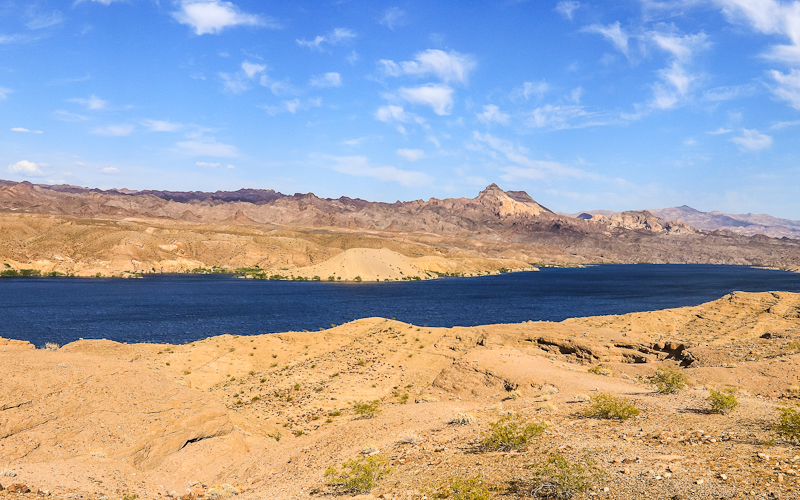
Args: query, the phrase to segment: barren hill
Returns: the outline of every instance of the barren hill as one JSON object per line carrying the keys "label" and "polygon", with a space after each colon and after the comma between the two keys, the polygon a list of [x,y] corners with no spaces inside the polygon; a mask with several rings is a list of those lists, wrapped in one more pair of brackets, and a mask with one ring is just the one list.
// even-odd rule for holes
{"label": "barren hill", "polygon": [[[796,447],[771,431],[778,420],[777,406],[793,405],[800,391],[800,296],[789,293],[735,293],[696,307],[624,315],[464,328],[427,328],[379,318],[364,319],[318,332],[292,332],[252,337],[218,336],[181,346],[145,344],[127,345],[98,340],[79,341],[56,349],[38,350],[23,341],[0,341],[0,486],[31,494],[0,492],[0,498],[31,498],[39,491],[57,498],[241,498],[325,498],[336,490],[325,483],[325,470],[359,457],[385,457],[393,469],[363,498],[422,499],[428,490],[449,477],[480,477],[494,489],[495,498],[530,498],[533,464],[557,452],[574,464],[590,458],[603,475],[591,483],[593,490],[575,498],[641,499],[738,498],[755,492],[763,498],[797,498],[800,493]],[[480,446],[492,424],[509,413],[548,425],[545,433],[527,445],[496,452]],[[623,422],[583,416],[600,393],[627,398],[642,414]],[[689,378],[688,389],[674,394],[658,394],[647,379],[660,367],[674,367]],[[709,389],[736,388],[740,406],[729,414],[709,413]],[[365,418],[353,410],[356,402],[377,401],[375,418]]]}
{"label": "barren hill", "polygon": [[[786,238],[748,237],[724,231],[701,231],[679,220],[666,221],[647,211],[579,219],[553,213],[522,191],[504,191],[493,183],[473,198],[381,203],[347,198],[323,199],[309,193],[286,196],[273,191],[255,190],[207,193],[104,191],[66,186],[41,186],[25,183],[0,185],[0,258],[8,269],[34,269],[44,272],[113,275],[148,272],[186,272],[193,269],[233,268],[258,268],[272,275],[307,276],[306,270],[351,249],[387,249],[409,259],[422,258],[444,272],[419,264],[425,278],[440,272],[467,274],[495,272],[500,269],[528,269],[537,264],[583,264],[619,262],[746,264],[776,267],[800,266],[800,242]],[[398,274],[372,273],[365,267],[363,279],[401,279]],[[310,272],[321,277],[334,262]]]}

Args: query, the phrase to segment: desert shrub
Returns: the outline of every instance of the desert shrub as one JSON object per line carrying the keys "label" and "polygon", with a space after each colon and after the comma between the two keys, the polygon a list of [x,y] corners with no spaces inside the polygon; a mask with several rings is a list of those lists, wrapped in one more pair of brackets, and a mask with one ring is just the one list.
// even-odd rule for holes
{"label": "desert shrub", "polygon": [[609,377],[613,375],[613,371],[610,369],[602,365],[598,365],[589,369],[588,372],[593,374],[605,376],[609,376]]}
{"label": "desert shrub", "polygon": [[459,477],[451,477],[433,488],[425,491],[426,495],[430,498],[437,499],[464,500],[491,500],[493,496],[486,484],[480,477],[463,478]]}
{"label": "desert shrub", "polygon": [[774,431],[782,438],[789,441],[796,441],[800,440],[800,405],[796,405],[793,407],[778,407],[777,409],[780,414],[778,424],[774,427]]}
{"label": "desert shrub", "polygon": [[467,413],[458,413],[447,422],[448,424],[457,425],[471,425],[477,422],[477,418],[475,415]]}
{"label": "desert shrub", "polygon": [[490,430],[482,433],[481,447],[488,450],[502,451],[520,448],[528,444],[532,439],[541,435],[546,430],[547,425],[542,422],[528,423],[526,419],[518,414],[511,414],[503,417],[498,421],[490,423]]}
{"label": "desert shrub", "polygon": [[375,400],[370,402],[358,402],[354,404],[353,410],[355,414],[363,418],[372,418],[378,415],[381,411],[380,404],[380,400]]}
{"label": "desert shrub", "polygon": [[683,373],[676,369],[669,367],[659,367],[657,370],[655,375],[651,377],[650,382],[651,384],[656,386],[658,392],[664,394],[672,394],[685,389],[689,378]]}
{"label": "desert shrub", "polygon": [[267,433],[266,436],[272,438],[276,440],[274,441],[280,441],[280,440],[282,436],[280,432],[277,431],[273,433]]}
{"label": "desert shrub", "polygon": [[391,473],[392,469],[388,464],[388,460],[383,456],[379,454],[366,457],[361,457],[349,460],[343,463],[341,472],[338,468],[330,467],[324,473],[328,485],[332,486],[341,492],[356,493],[361,494],[366,493],[373,489],[381,478]]}
{"label": "desert shrub", "polygon": [[790,350],[794,350],[795,351],[800,350],[800,341],[792,341],[787,344],[787,348]]}
{"label": "desert shrub", "polygon": [[570,499],[587,491],[596,482],[602,479],[604,475],[589,458],[584,458],[578,461],[571,461],[558,453],[552,453],[546,460],[532,464],[528,467],[534,470],[531,478],[534,485],[531,493],[534,498]]}
{"label": "desert shrub", "polygon": [[641,412],[625,398],[617,397],[606,393],[602,393],[591,399],[592,403],[590,407],[585,410],[584,415],[603,419],[626,420],[637,415]]}
{"label": "desert shrub", "polygon": [[729,388],[722,391],[717,391],[713,389],[710,389],[710,396],[706,399],[709,401],[711,412],[718,413],[724,414],[733,411],[739,404],[736,394],[737,390],[733,388]]}

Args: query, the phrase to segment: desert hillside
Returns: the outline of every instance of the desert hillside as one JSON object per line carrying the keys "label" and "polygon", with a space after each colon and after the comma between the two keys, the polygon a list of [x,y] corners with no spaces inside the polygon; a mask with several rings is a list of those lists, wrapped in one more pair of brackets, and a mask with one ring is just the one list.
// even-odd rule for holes
{"label": "desert hillside", "polygon": [[[360,279],[369,280],[429,279],[443,273],[461,275],[489,274],[504,269],[529,269],[537,265],[580,265],[602,263],[697,263],[800,267],[800,240],[759,235],[748,237],[725,231],[703,231],[678,220],[664,220],[645,210],[580,219],[555,214],[523,191],[504,191],[493,183],[474,198],[416,200],[389,204],[347,198],[323,199],[309,193],[289,196],[265,190],[207,193],[104,191],[68,186],[36,186],[26,183],[0,185],[0,265],[10,273],[32,270],[36,272],[90,276],[129,276],[144,273],[241,270],[255,277]],[[373,252],[398,253],[388,261]]]}
{"label": "desert hillside", "polygon": [[[452,477],[481,478],[496,498],[529,498],[535,483],[531,466],[557,453],[573,464],[592,464],[591,488],[574,498],[640,499],[713,498],[797,498],[800,494],[797,448],[773,430],[779,418],[778,407],[793,406],[800,394],[800,295],[785,293],[736,293],[700,306],[634,314],[463,328],[433,328],[378,318],[365,319],[324,330],[246,337],[218,336],[183,345],[121,344],[100,340],[86,340],[40,350],[23,341],[0,340],[0,472],[1,497],[109,498],[324,498],[339,491],[326,481],[325,470],[353,459],[386,460],[387,472],[363,498],[432,499],[431,488]],[[547,427],[528,444],[493,451],[483,443],[495,422],[509,414]],[[624,398],[641,412],[628,420],[610,420],[584,415],[602,393]],[[689,378],[686,390],[659,395],[648,378],[668,366]],[[727,415],[709,411],[709,389],[735,389],[739,406]],[[373,401],[374,415],[362,405]]]}

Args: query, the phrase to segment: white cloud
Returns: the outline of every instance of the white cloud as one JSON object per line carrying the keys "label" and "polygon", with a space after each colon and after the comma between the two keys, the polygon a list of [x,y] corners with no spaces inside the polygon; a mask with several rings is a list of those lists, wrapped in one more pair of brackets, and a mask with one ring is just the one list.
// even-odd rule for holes
{"label": "white cloud", "polygon": [[627,56],[629,51],[628,45],[629,35],[622,29],[619,20],[613,24],[606,26],[596,24],[583,28],[582,31],[592,33],[597,33],[603,35],[608,40],[621,52]]}
{"label": "white cloud", "polygon": [[714,135],[720,135],[730,133],[734,130],[721,127],[714,131],[707,132],[707,134]]}
{"label": "white cloud", "polygon": [[322,104],[322,98],[314,98],[303,101],[299,99],[294,99],[285,101],[279,106],[261,106],[266,112],[273,116],[284,112],[288,112],[294,115],[298,111],[306,111],[315,107],[320,107]]}
{"label": "white cloud", "polygon": [[200,140],[193,140],[175,143],[175,145],[181,153],[191,156],[233,157],[239,156],[238,149],[234,146],[216,142],[215,138],[200,138]]}
{"label": "white cloud", "polygon": [[425,151],[418,149],[399,149],[395,152],[399,155],[409,161],[417,161],[426,157]]}
{"label": "white cloud", "polygon": [[524,82],[522,88],[520,92],[526,100],[532,95],[536,95],[541,98],[544,94],[549,89],[549,85],[543,80],[539,82]]}
{"label": "white cloud", "polygon": [[709,44],[707,35],[703,33],[688,35],[678,35],[653,32],[649,36],[657,46],[671,55],[671,62],[669,66],[658,71],[661,81],[653,84],[654,96],[651,107],[659,109],[668,109],[673,107],[686,97],[699,77],[689,72],[687,66],[696,52],[707,48]]}
{"label": "white cloud", "polygon": [[374,178],[383,181],[396,182],[404,186],[416,186],[428,184],[433,180],[426,173],[402,170],[392,166],[373,166],[365,156],[350,156],[342,157],[326,156],[325,158],[334,161],[332,169],[338,172],[354,176]]}
{"label": "white cloud", "polygon": [[27,133],[40,134],[44,133],[42,132],[44,131],[38,131],[30,130],[26,128],[19,127],[15,127],[10,129],[11,131]]}
{"label": "white cloud", "polygon": [[280,97],[294,95],[300,95],[302,92],[288,82],[280,81],[272,81],[267,75],[263,75],[260,79],[259,85],[269,88],[274,95]]}
{"label": "white cloud", "polygon": [[230,164],[225,168],[230,169],[235,169],[236,167],[234,165]]}
{"label": "white cloud", "polygon": [[77,114],[71,113],[65,110],[57,110],[53,112],[53,118],[60,121],[69,122],[74,122],[87,121],[89,118],[85,116]]}
{"label": "white cloud", "polygon": [[772,145],[773,141],[772,137],[758,132],[757,130],[742,129],[742,136],[732,138],[731,141],[737,144],[742,151],[755,151],[770,147]]}
{"label": "white cloud", "polygon": [[790,41],[790,45],[774,45],[764,54],[765,58],[782,62],[790,66],[788,74],[777,70],[768,72],[777,84],[770,89],[779,98],[787,101],[791,107],[800,110],[800,3],[796,1],[783,3],[773,0],[714,0],[717,4],[721,6],[724,13],[733,22],[744,22],[750,24],[754,30],[765,34],[786,36]]}
{"label": "white cloud", "polygon": [[570,105],[556,106],[548,104],[544,106],[537,108],[531,113],[531,117],[527,123],[529,126],[538,127],[546,127],[556,129],[562,129],[571,128],[571,122],[576,119],[584,118],[589,116],[582,106],[576,105]]}
{"label": "white cloud", "polygon": [[412,103],[430,106],[436,114],[441,116],[450,114],[453,103],[453,89],[444,85],[439,85],[430,84],[412,88],[401,88],[398,92],[400,96],[407,101]]}
{"label": "white cloud", "polygon": [[392,7],[385,10],[382,17],[379,21],[379,23],[388,27],[389,29],[394,30],[394,26],[401,26],[405,24],[406,19],[406,15],[405,11],[397,7]]}
{"label": "white cloud", "polygon": [[407,123],[413,119],[413,115],[405,111],[403,107],[392,105],[386,105],[388,106],[383,106],[378,109],[375,114],[375,118],[382,122],[389,123],[393,121],[397,121]]}
{"label": "white cloud", "polygon": [[584,92],[582,87],[578,87],[574,89],[570,92],[569,99],[577,104],[580,103],[583,93]]}
{"label": "white cloud", "polygon": [[717,101],[726,101],[753,94],[756,90],[753,85],[739,85],[735,86],[725,86],[708,89],[703,92],[703,99],[714,102]]}
{"label": "white cloud", "polygon": [[489,124],[496,123],[507,125],[510,119],[510,115],[500,111],[498,106],[494,105],[483,105],[483,112],[476,114],[477,118],[482,122]]}
{"label": "white cloud", "polygon": [[8,166],[8,170],[12,173],[19,173],[27,175],[38,176],[45,174],[39,169],[42,165],[32,162],[25,160],[21,160]]}
{"label": "white cloud", "polygon": [[560,1],[556,6],[555,10],[563,15],[566,19],[572,20],[573,12],[580,7],[580,3],[576,1]]}
{"label": "white cloud", "polygon": [[299,45],[307,47],[313,50],[323,51],[322,43],[330,45],[337,45],[343,42],[356,37],[357,35],[351,30],[343,28],[337,28],[327,35],[317,35],[314,40],[306,40],[296,39],[296,41]]}
{"label": "white cloud", "polygon": [[86,2],[86,1],[90,1],[102,4],[108,6],[115,2],[121,1],[123,0],[76,0],[75,5]]}
{"label": "white cloud", "polygon": [[354,49],[346,58],[347,62],[353,65],[360,59],[360,55]]}
{"label": "white cloud", "polygon": [[359,137],[359,138],[342,141],[344,145],[353,146],[359,146],[363,143],[368,140],[368,137]]}
{"label": "white cloud", "polygon": [[795,120],[793,121],[787,121],[779,122],[775,124],[770,127],[770,130],[777,130],[782,129],[788,127],[800,125],[800,120]]}
{"label": "white cloud", "polygon": [[118,173],[118,169],[115,167],[105,167],[100,169],[100,173],[107,175],[113,175]]}
{"label": "white cloud", "polygon": [[101,99],[94,95],[93,95],[88,98],[76,98],[68,99],[68,102],[73,102],[84,106],[90,110],[99,110],[107,107],[108,101]]}
{"label": "white cloud", "polygon": [[776,87],[771,90],[780,98],[788,101],[791,107],[800,110],[800,70],[796,69],[791,69],[789,73],[784,73],[773,70],[771,74],[777,83]]}
{"label": "white cloud", "polygon": [[268,66],[259,64],[248,62],[250,61],[244,61],[241,65],[243,71],[244,71],[248,78],[254,78],[258,74],[266,70]]}
{"label": "white cloud", "polygon": [[154,120],[148,119],[142,121],[141,124],[146,127],[153,132],[173,132],[179,130],[183,128],[183,124],[166,121],[158,120]]}
{"label": "white cloud", "polygon": [[534,160],[525,155],[527,149],[516,147],[509,141],[498,138],[489,134],[481,134],[476,131],[472,133],[474,140],[487,145],[492,149],[502,154],[515,165],[504,168],[506,174],[502,178],[507,181],[511,182],[522,179],[542,179],[555,177],[588,178],[598,178],[598,176],[579,169],[568,167],[560,163],[552,161]]}
{"label": "white cloud", "polygon": [[391,76],[409,75],[421,77],[433,75],[445,82],[456,81],[462,83],[466,82],[470,72],[476,68],[477,64],[472,56],[461,54],[455,51],[446,52],[438,49],[429,49],[415,54],[415,60],[396,63],[390,60],[382,60],[378,62],[386,75]]}
{"label": "white cloud", "polygon": [[311,78],[309,84],[314,87],[322,88],[331,87],[338,87],[342,85],[341,76],[339,73],[333,72],[329,72]]}
{"label": "white cloud", "polygon": [[92,129],[91,133],[96,135],[121,137],[122,136],[128,136],[134,131],[135,127],[129,124],[121,124],[119,125],[110,125],[103,127],[97,127]]}
{"label": "white cloud", "polygon": [[274,20],[257,15],[242,13],[233,3],[219,0],[182,0],[180,6],[180,10],[173,13],[173,17],[180,23],[192,27],[197,35],[210,34],[216,34],[229,27],[242,25],[257,26],[264,26],[272,28],[280,27]]}
{"label": "white cloud", "polygon": [[0,87],[0,100],[6,99],[8,95],[9,94],[13,92],[14,91],[10,89],[5,87]]}
{"label": "white cloud", "polygon": [[216,163],[202,162],[199,161],[195,163],[197,166],[204,167],[216,168],[220,166],[221,165],[220,163]]}
{"label": "white cloud", "polygon": [[697,50],[701,50],[709,47],[708,36],[702,32],[697,34],[680,36],[672,34],[667,34],[655,32],[652,35],[653,41],[661,48],[666,51],[671,53],[679,62],[685,62],[689,61]]}
{"label": "white cloud", "polygon": [[60,12],[56,10],[49,14],[45,14],[36,16],[30,21],[25,25],[30,29],[41,29],[53,26],[62,23],[64,20],[63,16]]}

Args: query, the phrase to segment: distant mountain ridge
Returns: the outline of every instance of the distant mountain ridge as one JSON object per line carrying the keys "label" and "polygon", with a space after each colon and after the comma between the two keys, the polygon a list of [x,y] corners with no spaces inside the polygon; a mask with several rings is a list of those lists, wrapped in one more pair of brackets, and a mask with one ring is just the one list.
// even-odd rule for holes
{"label": "distant mountain ridge", "polygon": [[[723,230],[747,236],[761,234],[776,238],[788,237],[794,239],[800,239],[800,221],[780,218],[765,214],[729,214],[718,211],[702,212],[686,205],[661,209],[647,209],[647,211],[664,220],[679,220],[695,228],[705,231]],[[589,219],[594,215],[602,215],[609,218],[619,213],[614,211],[606,210],[591,210],[572,214],[561,214],[582,219]]]}

